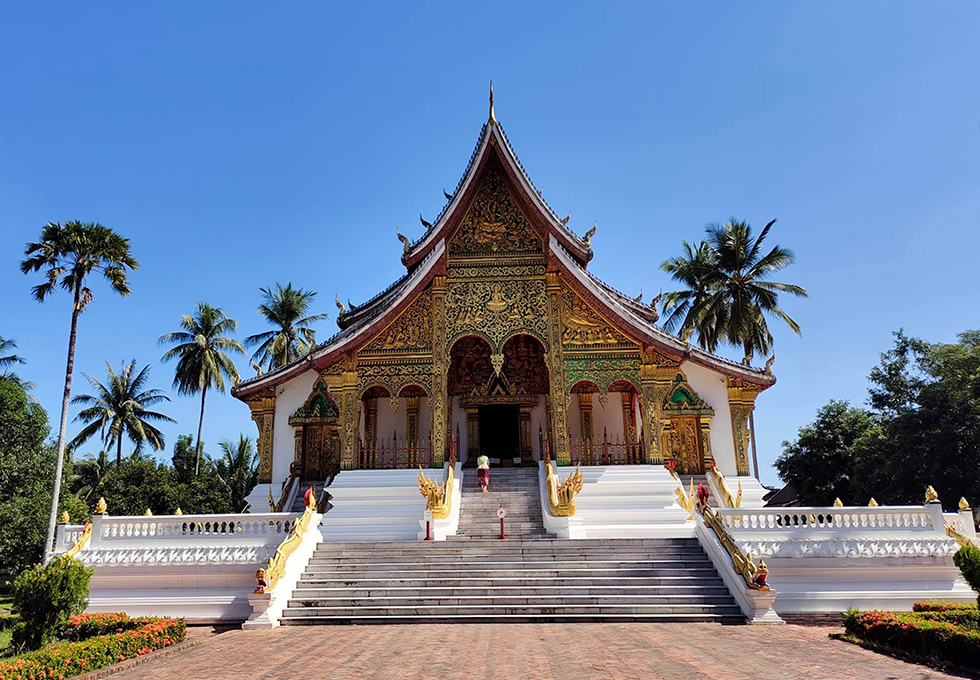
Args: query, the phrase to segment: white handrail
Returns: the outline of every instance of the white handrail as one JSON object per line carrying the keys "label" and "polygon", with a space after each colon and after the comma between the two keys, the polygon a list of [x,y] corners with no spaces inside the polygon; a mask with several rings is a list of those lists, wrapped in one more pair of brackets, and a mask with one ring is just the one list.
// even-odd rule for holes
{"label": "white handrail", "polygon": [[92,547],[113,547],[117,546],[158,544],[215,542],[259,545],[278,544],[289,532],[298,515],[294,513],[250,513],[244,514],[208,515],[130,516],[94,515],[93,521]]}
{"label": "white handrail", "polygon": [[762,533],[791,531],[812,533],[833,532],[856,530],[873,532],[904,531],[937,533],[944,531],[944,527],[936,525],[935,511],[929,506],[878,506],[874,507],[801,507],[779,508],[719,508],[718,513],[725,527],[740,534],[753,532]]}

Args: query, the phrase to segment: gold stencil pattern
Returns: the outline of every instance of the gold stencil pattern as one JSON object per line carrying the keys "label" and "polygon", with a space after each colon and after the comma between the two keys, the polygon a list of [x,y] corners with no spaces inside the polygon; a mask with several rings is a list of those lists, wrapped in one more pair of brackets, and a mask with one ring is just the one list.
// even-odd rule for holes
{"label": "gold stencil pattern", "polygon": [[543,245],[540,236],[521,211],[509,190],[503,173],[497,166],[491,166],[486,172],[476,196],[456,231],[450,238],[449,247],[450,256],[496,255],[501,253],[516,254],[543,253]]}

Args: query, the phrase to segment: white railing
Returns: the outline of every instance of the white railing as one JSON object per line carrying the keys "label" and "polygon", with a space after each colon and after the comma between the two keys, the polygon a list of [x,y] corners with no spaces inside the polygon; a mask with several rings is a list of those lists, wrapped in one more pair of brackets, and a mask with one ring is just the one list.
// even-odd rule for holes
{"label": "white railing", "polygon": [[59,524],[56,538],[55,549],[55,554],[60,554],[68,551],[81,536],[84,530],[84,525],[77,525]]}
{"label": "white railing", "polygon": [[93,516],[92,547],[110,547],[123,544],[127,545],[152,543],[233,541],[238,544],[253,544],[264,545],[281,541],[288,534],[298,515],[291,513],[251,513],[226,515],[191,515],[120,517],[101,515]]}
{"label": "white railing", "polygon": [[726,529],[741,533],[745,532],[776,533],[786,532],[814,534],[857,530],[863,532],[889,532],[893,531],[943,533],[944,529],[941,522],[937,525],[934,511],[928,506],[884,506],[880,507],[809,507],[744,509],[740,508],[719,508],[718,512]]}

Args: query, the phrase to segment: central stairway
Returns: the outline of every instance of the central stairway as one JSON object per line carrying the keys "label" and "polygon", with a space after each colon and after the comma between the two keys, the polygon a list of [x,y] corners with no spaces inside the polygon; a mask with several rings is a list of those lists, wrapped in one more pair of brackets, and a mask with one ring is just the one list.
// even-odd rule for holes
{"label": "central stairway", "polygon": [[501,504],[506,509],[505,530],[509,538],[530,538],[546,536],[541,514],[537,468],[494,468],[490,474],[490,482],[487,493],[483,493],[477,483],[476,470],[466,470],[461,491],[460,519],[456,536],[452,536],[447,540],[470,539],[497,539],[500,534],[500,522],[496,513]]}

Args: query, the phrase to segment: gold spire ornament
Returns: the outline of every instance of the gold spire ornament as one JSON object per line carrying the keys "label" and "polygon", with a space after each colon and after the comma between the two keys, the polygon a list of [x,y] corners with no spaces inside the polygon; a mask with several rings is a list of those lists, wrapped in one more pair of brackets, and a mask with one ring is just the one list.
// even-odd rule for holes
{"label": "gold spire ornament", "polygon": [[838,497],[834,499],[833,506],[835,507],[843,507],[843,503],[839,497]]}
{"label": "gold spire ornament", "polygon": [[593,227],[588,230],[585,234],[582,239],[583,243],[586,247],[591,247],[591,239],[595,234],[597,230],[597,219],[594,223]]}
{"label": "gold spire ornament", "polygon": [[403,244],[403,251],[406,255],[410,250],[410,243],[409,239],[400,233],[400,229],[396,226],[396,234],[398,238]]}
{"label": "gold spire ornament", "polygon": [[178,506],[176,509],[174,514],[177,516],[179,516],[183,515],[183,513],[180,507]]}
{"label": "gold spire ornament", "polygon": [[932,485],[928,485],[925,489],[925,503],[932,503],[939,502],[938,494]]}
{"label": "gold spire ornament", "polygon": [[70,518],[68,513],[67,511],[63,511],[60,516],[59,520],[59,524],[67,524],[70,522]]}
{"label": "gold spire ornament", "polygon": [[961,511],[967,511],[971,509],[969,504],[965,497],[961,497],[958,504],[958,509]]}
{"label": "gold spire ornament", "polygon": [[490,83],[489,100],[489,122],[495,123],[496,121],[494,109],[494,99],[493,86],[493,82],[491,79]]}
{"label": "gold spire ornament", "polygon": [[94,514],[98,514],[102,515],[107,513],[107,505],[104,497],[100,497],[96,505]]}
{"label": "gold spire ornament", "polygon": [[879,505],[877,501],[872,497],[868,503],[868,507],[878,507]]}
{"label": "gold spire ornament", "polygon": [[148,516],[153,516],[153,514],[149,508],[147,508],[144,513],[144,516],[150,517]]}

